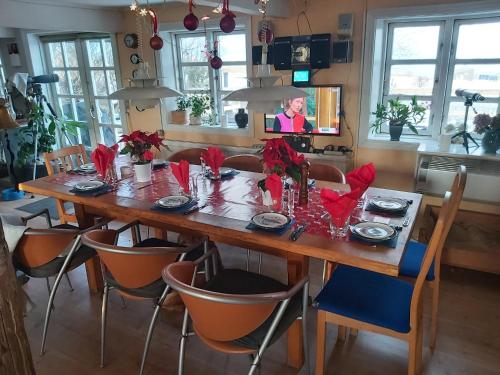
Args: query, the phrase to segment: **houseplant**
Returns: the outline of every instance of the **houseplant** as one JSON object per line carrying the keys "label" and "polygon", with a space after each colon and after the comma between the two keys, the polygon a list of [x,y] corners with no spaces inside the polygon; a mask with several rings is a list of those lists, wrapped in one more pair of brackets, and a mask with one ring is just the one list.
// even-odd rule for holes
{"label": "houseplant", "polygon": [[205,114],[210,108],[210,96],[206,94],[194,94],[189,97],[191,111],[190,118],[190,125],[201,125],[201,116]]}
{"label": "houseplant", "polygon": [[176,101],[177,105],[177,109],[175,111],[171,111],[171,122],[174,124],[184,125],[188,123],[189,119],[187,110],[189,109],[190,105],[190,101],[188,97],[186,96],[179,96]]}
{"label": "houseplant", "polygon": [[404,127],[406,126],[414,133],[418,135],[417,125],[423,121],[427,107],[418,104],[416,97],[412,97],[409,105],[402,103],[398,98],[389,100],[387,104],[379,103],[377,105],[376,111],[371,113],[375,116],[375,121],[371,126],[373,133],[381,133],[382,127],[388,120],[389,124],[389,130],[391,141],[399,141]]}
{"label": "houseplant", "polygon": [[286,175],[292,177],[295,181],[299,182],[301,178],[301,166],[305,161],[304,154],[299,154],[282,138],[267,139],[263,151],[263,159],[266,173],[275,173],[282,177]]}
{"label": "houseplant", "polygon": [[475,125],[474,131],[479,135],[484,134],[482,140],[482,146],[485,153],[495,154],[498,149],[500,149],[500,114],[498,114],[492,118],[492,117],[487,114],[479,114],[475,116],[473,124]]}
{"label": "houseplant", "polygon": [[157,132],[152,133],[148,133],[138,130],[137,130],[128,135],[122,135],[119,142],[126,144],[120,152],[120,154],[130,154],[134,167],[135,174],[137,182],[147,182],[151,180],[151,175],[152,167],[151,162],[155,156],[151,150],[152,146],[159,150],[162,145],[163,147],[163,141]]}

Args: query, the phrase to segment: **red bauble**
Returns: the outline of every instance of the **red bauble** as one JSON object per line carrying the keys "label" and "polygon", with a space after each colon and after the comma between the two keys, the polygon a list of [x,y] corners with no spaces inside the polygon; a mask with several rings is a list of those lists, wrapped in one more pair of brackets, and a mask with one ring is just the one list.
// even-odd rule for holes
{"label": "red bauble", "polygon": [[221,68],[223,64],[223,62],[221,58],[217,56],[214,56],[214,57],[210,59],[210,64],[213,69],[217,70]]}
{"label": "red bauble", "polygon": [[228,14],[223,17],[220,22],[220,29],[225,33],[231,33],[235,28],[235,21],[234,16]]}
{"label": "red bauble", "polygon": [[196,30],[198,28],[199,22],[199,21],[195,14],[191,13],[186,16],[185,17],[183,23],[184,21],[184,26],[187,30],[192,31]]}
{"label": "red bauble", "polygon": [[150,45],[152,49],[156,50],[160,50],[163,46],[163,39],[156,34],[150,39]]}

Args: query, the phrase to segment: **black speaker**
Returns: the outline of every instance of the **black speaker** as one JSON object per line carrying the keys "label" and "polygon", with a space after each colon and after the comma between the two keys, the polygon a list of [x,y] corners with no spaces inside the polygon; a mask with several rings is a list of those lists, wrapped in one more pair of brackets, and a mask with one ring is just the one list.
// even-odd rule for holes
{"label": "black speaker", "polygon": [[[261,58],[262,60],[262,46],[253,46],[252,49],[252,64],[255,65],[261,65],[262,63]],[[273,49],[271,45],[268,48],[267,63],[269,64],[273,64]]]}
{"label": "black speaker", "polygon": [[338,41],[333,43],[332,54],[332,61],[335,63],[351,63],[353,58],[353,46],[352,41],[346,41]]}
{"label": "black speaker", "polygon": [[309,153],[310,152],[311,142],[311,138],[309,137],[295,136],[283,136],[283,138],[290,146],[292,148],[296,151],[305,153]]}
{"label": "black speaker", "polygon": [[311,69],[322,69],[330,67],[331,55],[331,34],[315,34],[311,36],[310,43],[310,65]]}
{"label": "black speaker", "polygon": [[273,50],[273,54],[274,68],[277,70],[291,70],[291,51],[292,37],[282,37],[274,39]]}

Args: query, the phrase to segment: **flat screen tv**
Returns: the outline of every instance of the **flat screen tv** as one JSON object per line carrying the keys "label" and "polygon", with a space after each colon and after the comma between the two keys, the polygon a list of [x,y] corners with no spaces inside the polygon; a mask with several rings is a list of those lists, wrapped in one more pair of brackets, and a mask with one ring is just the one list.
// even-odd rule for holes
{"label": "flat screen tv", "polygon": [[284,100],[280,107],[276,108],[275,113],[264,115],[265,132],[271,133],[302,134],[340,136],[342,97],[342,85],[318,85],[301,88],[307,94],[302,98],[290,99]]}

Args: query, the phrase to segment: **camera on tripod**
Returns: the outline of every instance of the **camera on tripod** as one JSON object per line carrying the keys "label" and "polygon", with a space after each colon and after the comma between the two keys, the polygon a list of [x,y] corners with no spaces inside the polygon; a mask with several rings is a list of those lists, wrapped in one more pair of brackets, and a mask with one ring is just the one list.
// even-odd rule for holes
{"label": "camera on tripod", "polygon": [[457,97],[462,97],[466,100],[464,102],[465,110],[465,114],[464,121],[463,130],[459,132],[452,136],[452,139],[460,137],[462,138],[462,143],[466,151],[469,155],[469,140],[473,142],[477,148],[479,146],[475,139],[471,136],[467,130],[467,125],[469,110],[472,106],[474,102],[483,101],[486,99],[479,93],[463,89],[456,89],[455,93]]}
{"label": "camera on tripod", "polygon": [[473,102],[482,101],[486,100],[485,99],[480,93],[471,92],[471,91],[463,89],[456,89],[455,93],[457,97],[462,97]]}
{"label": "camera on tripod", "polygon": [[45,84],[59,82],[59,76],[56,74],[44,74],[46,75],[28,76],[25,96],[12,84],[10,86],[9,94],[14,112],[16,113],[16,118],[21,119],[26,118],[30,110],[30,102],[34,102],[38,104],[45,100],[46,100],[43,94],[42,84]]}

